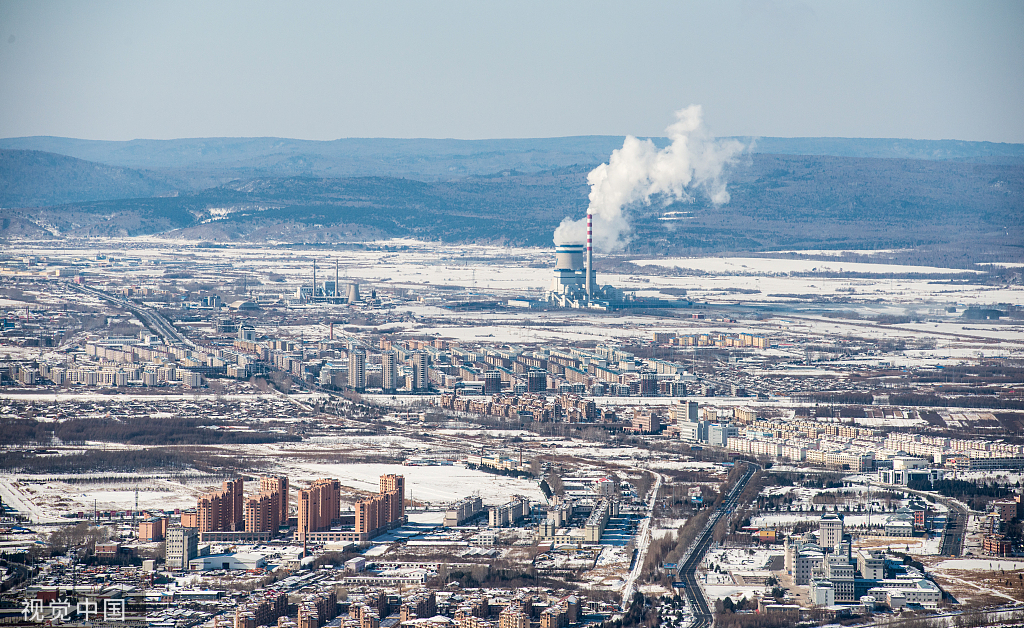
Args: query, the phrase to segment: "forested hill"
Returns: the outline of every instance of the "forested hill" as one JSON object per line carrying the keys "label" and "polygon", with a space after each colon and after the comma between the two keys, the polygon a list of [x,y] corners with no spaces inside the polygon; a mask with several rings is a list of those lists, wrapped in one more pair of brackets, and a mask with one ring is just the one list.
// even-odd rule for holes
{"label": "forested hill", "polygon": [[175,190],[175,186],[162,178],[125,167],[111,166],[57,154],[32,150],[14,150],[0,149],[0,207],[23,207],[95,200],[152,196],[169,193]]}
{"label": "forested hill", "polygon": [[[550,246],[553,230],[565,216],[582,217],[587,204],[586,175],[595,162],[532,172],[507,171],[446,181],[423,181],[394,177],[251,177],[200,190],[183,191],[176,196],[77,202],[43,208],[4,210],[0,237],[104,236],[166,233],[191,239],[308,242],[326,243],[375,237],[402,236],[453,242],[482,242]],[[1024,165],[943,160],[752,154],[729,171],[730,204],[715,208],[697,198],[694,203],[636,208],[630,217],[635,230],[631,250],[655,253],[706,251],[754,251],[784,248],[888,248],[925,245],[980,250],[1003,246],[1018,249],[1024,240]]]}

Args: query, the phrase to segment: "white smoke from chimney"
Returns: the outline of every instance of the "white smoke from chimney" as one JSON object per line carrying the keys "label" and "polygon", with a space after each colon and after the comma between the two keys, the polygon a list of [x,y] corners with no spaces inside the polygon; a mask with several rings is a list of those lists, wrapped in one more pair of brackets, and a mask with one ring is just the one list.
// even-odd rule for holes
{"label": "white smoke from chimney", "polygon": [[[665,196],[674,200],[691,200],[694,190],[701,190],[714,205],[726,204],[730,199],[723,173],[724,167],[746,148],[737,140],[715,140],[702,123],[702,109],[700,105],[692,105],[675,113],[677,121],[665,130],[672,144],[660,150],[650,141],[627,136],[622,147],[613,151],[608,163],[600,165],[587,175],[591,187],[588,212],[594,216],[594,247],[606,252],[622,249],[628,242],[630,229],[625,210],[637,203],[650,204],[652,197]],[[555,243],[581,243],[586,238],[586,216],[578,220],[564,219],[553,235]]]}

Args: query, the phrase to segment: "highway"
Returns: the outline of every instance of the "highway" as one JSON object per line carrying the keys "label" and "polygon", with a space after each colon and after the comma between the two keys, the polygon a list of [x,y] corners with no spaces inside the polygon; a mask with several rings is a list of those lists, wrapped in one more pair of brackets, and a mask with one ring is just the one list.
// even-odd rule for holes
{"label": "highway", "polygon": [[694,628],[709,628],[714,623],[714,611],[704,593],[697,578],[696,569],[701,563],[712,541],[715,526],[723,517],[727,518],[731,514],[738,502],[740,496],[751,477],[761,468],[757,464],[747,462],[747,469],[743,475],[726,495],[721,504],[712,514],[704,528],[688,550],[678,568],[677,579],[685,583],[685,591],[694,619],[690,625]]}
{"label": "highway", "polygon": [[72,283],[67,283],[70,287],[81,292],[97,297],[114,305],[132,312],[151,331],[162,338],[167,345],[180,347],[195,347],[194,343],[186,338],[164,318],[151,308],[88,286]]}

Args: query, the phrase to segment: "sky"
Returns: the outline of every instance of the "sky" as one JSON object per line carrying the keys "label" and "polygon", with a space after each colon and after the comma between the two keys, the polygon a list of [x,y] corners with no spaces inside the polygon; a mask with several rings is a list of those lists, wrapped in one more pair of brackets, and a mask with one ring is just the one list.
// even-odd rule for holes
{"label": "sky", "polygon": [[206,2],[68,2],[0,0],[0,137],[45,135],[108,140],[270,136],[322,140],[352,137],[502,138],[589,135],[662,135],[677,109],[700,103],[710,130],[718,136],[877,137],[1024,142],[1024,1],[829,1],[503,2],[447,0],[443,2]]}

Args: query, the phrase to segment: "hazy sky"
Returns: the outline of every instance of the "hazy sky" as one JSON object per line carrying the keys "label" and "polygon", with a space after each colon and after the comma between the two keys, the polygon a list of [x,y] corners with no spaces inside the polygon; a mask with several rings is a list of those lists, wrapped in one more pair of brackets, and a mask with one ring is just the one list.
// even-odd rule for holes
{"label": "hazy sky", "polygon": [[701,103],[710,129],[719,135],[886,137],[1024,142],[1024,1],[822,2],[773,1],[639,2],[312,2],[61,2],[0,0],[0,137],[50,135],[97,139],[257,136],[327,139],[346,137],[448,137],[459,138],[538,137],[596,134],[661,135],[676,109]]}

